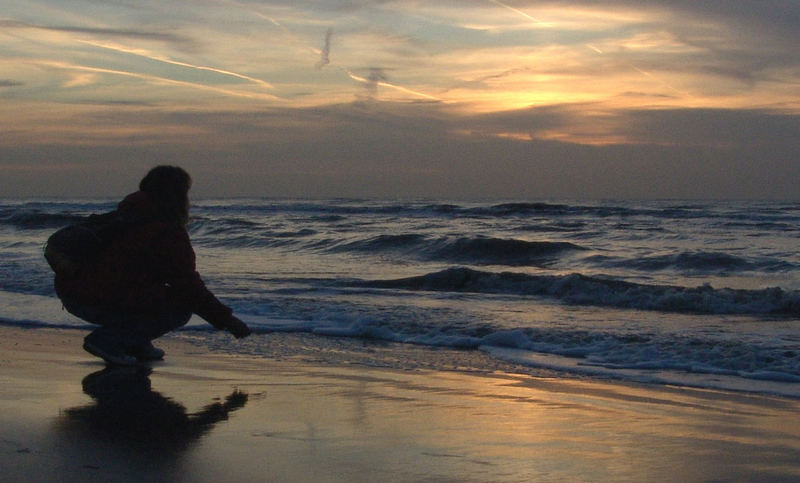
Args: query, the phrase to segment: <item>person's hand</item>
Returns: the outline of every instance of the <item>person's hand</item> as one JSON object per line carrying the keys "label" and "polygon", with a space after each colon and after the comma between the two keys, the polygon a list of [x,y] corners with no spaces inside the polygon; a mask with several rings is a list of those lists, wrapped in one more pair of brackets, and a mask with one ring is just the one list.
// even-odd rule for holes
{"label": "person's hand", "polygon": [[235,316],[231,316],[231,320],[228,325],[227,329],[232,335],[238,339],[246,337],[251,334],[251,330],[245,323]]}
{"label": "person's hand", "polygon": [[228,411],[238,409],[244,406],[248,400],[248,394],[238,389],[225,398],[225,403],[223,406],[230,410]]}

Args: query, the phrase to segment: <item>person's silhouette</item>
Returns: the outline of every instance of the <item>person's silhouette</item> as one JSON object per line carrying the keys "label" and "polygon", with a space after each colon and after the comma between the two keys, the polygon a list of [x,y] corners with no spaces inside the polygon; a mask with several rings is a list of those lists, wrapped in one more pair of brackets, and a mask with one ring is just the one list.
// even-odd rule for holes
{"label": "person's silhouette", "polygon": [[149,376],[152,370],[147,367],[108,367],[84,377],[82,384],[84,392],[95,400],[91,404],[65,410],[63,415],[68,427],[76,427],[88,432],[95,438],[105,442],[137,448],[158,454],[167,455],[185,450],[193,442],[199,439],[217,423],[226,420],[231,412],[242,408],[248,400],[248,394],[236,389],[221,402],[211,403],[198,412],[189,414],[184,406],[152,390]]}
{"label": "person's silhouette", "polygon": [[[153,340],[186,324],[194,312],[217,329],[226,330],[239,339],[250,334],[250,328],[242,321],[208,289],[196,269],[196,260],[187,229],[189,221],[189,193],[192,179],[183,168],[172,166],[157,166],[149,171],[139,184],[139,190],[122,199],[115,211],[115,218],[121,220],[122,227],[109,244],[95,253],[90,262],[75,270],[60,270],[54,266],[54,284],[56,292],[66,310],[79,318],[99,326],[84,338],[84,350],[112,364],[132,366],[139,362],[162,359],[165,351],[152,345]],[[48,261],[56,259],[58,250],[48,243],[45,255],[50,254]]]}

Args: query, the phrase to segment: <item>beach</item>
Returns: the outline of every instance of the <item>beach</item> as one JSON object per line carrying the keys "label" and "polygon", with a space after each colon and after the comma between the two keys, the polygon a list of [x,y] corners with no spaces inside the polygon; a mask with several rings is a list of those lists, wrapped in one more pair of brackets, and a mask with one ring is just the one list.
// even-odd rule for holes
{"label": "beach", "polygon": [[[4,481],[628,481],[796,481],[800,476],[800,400],[715,390],[634,384],[574,377],[534,376],[492,371],[401,370],[356,364],[337,364],[307,355],[275,358],[218,353],[178,335],[161,338],[157,344],[167,350],[167,358],[148,367],[111,369],[81,349],[83,330],[1,327],[0,461]],[[454,353],[465,352],[451,349],[423,349]],[[291,337],[282,333],[266,337]]]}
{"label": "beach", "polygon": [[[800,91],[800,1],[656,2],[582,1],[372,2],[70,2],[2,2],[3,11],[0,140],[0,482],[673,482],[800,482]],[[129,367],[112,367],[83,348],[91,352]]]}

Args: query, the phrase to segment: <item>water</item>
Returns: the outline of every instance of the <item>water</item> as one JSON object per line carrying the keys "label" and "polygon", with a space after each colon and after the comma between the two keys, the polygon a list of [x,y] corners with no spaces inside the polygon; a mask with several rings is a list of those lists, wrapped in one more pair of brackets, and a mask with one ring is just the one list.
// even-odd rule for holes
{"label": "water", "polygon": [[[198,268],[211,289],[259,333],[242,343],[212,332],[202,320],[193,318],[183,335],[215,349],[272,356],[275,352],[273,332],[291,333],[318,348],[334,346],[352,356],[365,340],[377,343],[381,349],[361,352],[358,362],[408,368],[410,354],[433,369],[449,365],[441,350],[455,348],[462,354],[475,353],[472,364],[488,371],[509,363],[517,370],[551,370],[566,376],[612,378],[658,384],[672,384],[800,396],[800,204],[781,202],[467,202],[239,199],[194,201],[190,232],[198,257]],[[4,323],[40,327],[87,327],[61,310],[52,289],[52,275],[41,254],[41,245],[51,232],[81,216],[114,208],[115,202],[106,200],[3,200],[0,206],[0,318]]]}

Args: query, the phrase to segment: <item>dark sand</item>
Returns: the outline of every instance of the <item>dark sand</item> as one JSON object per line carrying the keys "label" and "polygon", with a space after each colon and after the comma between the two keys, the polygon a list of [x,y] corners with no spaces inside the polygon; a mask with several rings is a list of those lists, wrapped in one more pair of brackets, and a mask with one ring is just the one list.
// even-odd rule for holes
{"label": "dark sand", "polygon": [[352,365],[335,365],[288,359],[278,360],[211,353],[172,336],[157,343],[168,351],[167,360],[141,369],[104,370],[104,364],[81,350],[82,330],[0,328],[0,481],[705,481],[800,481],[800,404],[799,400],[716,391],[644,386],[559,378],[539,378],[504,373],[482,374],[428,371],[398,371]]}

